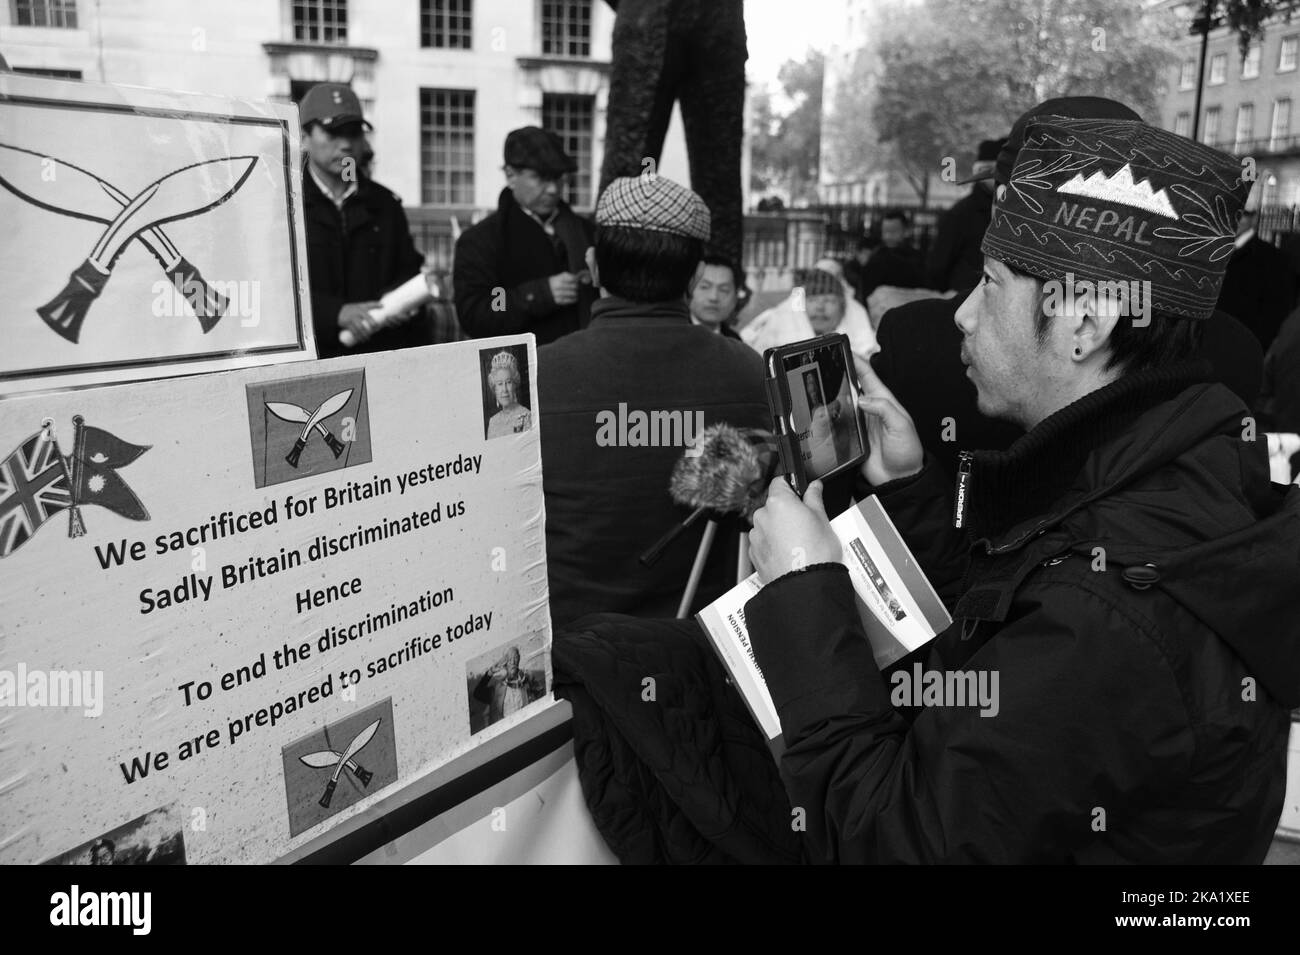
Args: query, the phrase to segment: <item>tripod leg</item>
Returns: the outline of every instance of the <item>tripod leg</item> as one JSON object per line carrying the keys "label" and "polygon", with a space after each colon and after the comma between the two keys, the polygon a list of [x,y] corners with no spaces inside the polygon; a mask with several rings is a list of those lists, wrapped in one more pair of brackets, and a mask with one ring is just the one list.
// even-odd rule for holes
{"label": "tripod leg", "polygon": [[749,557],[749,537],[748,532],[742,532],[739,536],[739,543],[736,580],[738,584],[745,580],[752,574],[754,569]]}
{"label": "tripod leg", "polygon": [[693,603],[717,530],[717,522],[711,519],[706,525],[677,615],[678,620],[686,618]]}

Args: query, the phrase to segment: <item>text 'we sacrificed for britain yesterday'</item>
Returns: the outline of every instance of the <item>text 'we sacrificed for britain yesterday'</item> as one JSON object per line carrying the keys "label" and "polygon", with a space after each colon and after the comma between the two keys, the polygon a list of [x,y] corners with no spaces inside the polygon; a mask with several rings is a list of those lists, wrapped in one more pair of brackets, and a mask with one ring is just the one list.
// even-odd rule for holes
{"label": "text 'we sacrificed for britain yesterday'", "polygon": [[[204,545],[250,531],[298,521],[310,525],[313,515],[392,494],[402,497],[411,489],[461,476],[472,478],[480,473],[482,455],[458,455],[453,461],[347,483],[306,495],[287,494],[271,500],[266,507],[238,514],[227,510],[202,524],[157,535],[152,541],[123,539],[93,547],[102,569],[108,570],[155,556],[182,553],[193,559],[186,573],[163,584],[139,591],[139,613],[148,615],[194,601],[208,602],[217,590],[229,590],[297,567],[355,551],[462,517],[467,509],[463,498],[452,497],[419,508],[383,516],[338,533],[316,534],[296,546],[281,546],[269,553],[250,554],[237,562],[225,563],[208,573]],[[294,594],[299,614],[314,602],[313,592]],[[348,578],[335,585],[342,590]]]}

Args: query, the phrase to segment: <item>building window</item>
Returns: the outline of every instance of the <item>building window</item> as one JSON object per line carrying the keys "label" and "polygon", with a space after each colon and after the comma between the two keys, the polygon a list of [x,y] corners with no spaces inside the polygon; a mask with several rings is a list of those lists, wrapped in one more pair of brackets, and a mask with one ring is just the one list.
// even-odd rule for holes
{"label": "building window", "polygon": [[1270,151],[1277,151],[1285,147],[1284,141],[1290,136],[1291,104],[1291,99],[1277,99],[1274,104],[1270,133]]}
{"label": "building window", "polygon": [[542,108],[542,124],[544,128],[557,134],[563,142],[565,150],[577,162],[577,169],[569,186],[566,200],[575,207],[588,208],[593,204],[592,185],[592,170],[595,100],[594,95],[544,94]]}
{"label": "building window", "polygon": [[1295,71],[1297,64],[1297,48],[1300,44],[1300,35],[1293,35],[1282,39],[1280,46],[1278,72]]}
{"label": "building window", "polygon": [[425,47],[470,50],[471,46],[472,28],[472,0],[421,0],[421,46]]}
{"label": "building window", "polygon": [[1262,50],[1262,46],[1258,44],[1253,44],[1242,62],[1241,77],[1244,79],[1252,79],[1259,77]]}
{"label": "building window", "polygon": [[1196,66],[1196,60],[1184,60],[1181,67],[1179,81],[1179,88],[1184,90],[1193,88],[1195,82]]}
{"label": "building window", "polygon": [[1175,116],[1174,130],[1175,134],[1181,136],[1186,137],[1190,136],[1191,120],[1190,112],[1180,112]]}
{"label": "building window", "polygon": [[73,29],[77,29],[76,4],[75,0],[14,0],[14,24],[18,26],[52,27]]}
{"label": "building window", "polygon": [[347,0],[293,0],[292,9],[294,40],[303,42],[332,44],[342,44],[347,42]]}
{"label": "building window", "polygon": [[1227,53],[1216,53],[1210,59],[1209,74],[1208,85],[1216,85],[1224,83],[1226,79]]}
{"label": "building window", "polygon": [[541,0],[541,17],[542,53],[546,55],[569,57],[589,57],[591,41],[591,0]]}
{"label": "building window", "polygon": [[429,205],[472,205],[474,201],[474,123],[475,91],[469,90],[421,89],[420,96],[422,203]]}
{"label": "building window", "polygon": [[1241,152],[1246,148],[1253,135],[1254,117],[1253,104],[1241,104],[1238,109],[1234,142],[1234,151]]}
{"label": "building window", "polygon": [[13,73],[60,79],[81,80],[83,77],[82,70],[29,67],[13,67]]}
{"label": "building window", "polygon": [[1217,107],[1207,108],[1205,112],[1202,134],[1202,143],[1213,146],[1217,144],[1219,136],[1219,125],[1221,110]]}

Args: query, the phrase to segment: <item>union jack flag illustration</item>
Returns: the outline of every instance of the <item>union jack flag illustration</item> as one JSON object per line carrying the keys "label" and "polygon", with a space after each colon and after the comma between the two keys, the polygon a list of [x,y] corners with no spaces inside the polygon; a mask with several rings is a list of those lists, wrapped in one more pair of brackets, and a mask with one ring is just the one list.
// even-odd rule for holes
{"label": "union jack flag illustration", "polygon": [[51,433],[43,430],[34,434],[0,463],[0,558],[7,556],[30,538],[40,526],[56,513],[72,506],[71,488],[66,467]]}

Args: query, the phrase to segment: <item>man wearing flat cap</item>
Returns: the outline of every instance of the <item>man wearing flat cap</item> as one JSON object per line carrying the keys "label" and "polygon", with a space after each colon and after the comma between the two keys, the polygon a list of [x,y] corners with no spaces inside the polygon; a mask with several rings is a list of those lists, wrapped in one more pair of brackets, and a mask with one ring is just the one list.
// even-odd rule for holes
{"label": "man wearing flat cap", "polygon": [[[538,372],[551,617],[557,628],[586,613],[608,611],[647,617],[673,617],[685,589],[703,529],[698,522],[651,567],[643,566],[637,558],[688,513],[676,506],[667,491],[674,466],[701,430],[720,421],[742,428],[768,426],[761,358],[743,343],[692,322],[685,297],[710,234],[710,212],[698,194],[660,175],[615,178],[600,196],[596,211],[595,245],[587,261],[601,293],[588,327],[538,350]],[[694,610],[706,605],[734,585],[738,536],[734,530],[718,534],[700,584]]]}
{"label": "man wearing flat cap", "polygon": [[971,191],[943,214],[939,220],[934,241],[929,251],[926,264],[930,286],[938,291],[965,290],[978,284],[983,267],[982,240],[990,219],[993,196],[992,183],[985,177],[994,170],[998,154],[1006,144],[1007,138],[983,140],[979,145],[971,177],[962,183],[973,183]]}
{"label": "man wearing flat cap", "polygon": [[[400,199],[364,174],[369,148],[364,131],[370,128],[355,92],[345,84],[321,83],[310,88],[300,103],[304,164],[303,193],[313,320],[319,357],[323,358],[428,344],[432,342],[431,327],[417,314],[379,329],[369,313],[384,293],[418,274],[424,258],[414,245]],[[342,345],[339,335],[346,328],[356,341],[351,348]]]}
{"label": "man wearing flat cap", "polygon": [[[802,501],[778,480],[756,517],[751,550],[764,586],[745,608],[754,648],[780,716],[785,744],[781,773],[792,804],[807,810],[807,854],[820,862],[1260,863],[1268,850],[1284,801],[1289,712],[1300,700],[1300,488],[1270,484],[1266,448],[1241,400],[1189,358],[1213,310],[1249,185],[1236,158],[1135,120],[1043,116],[1029,122],[1016,161],[995,195],[981,283],[956,312],[962,355],[983,413],[1011,421],[1027,432],[1006,451],[964,453],[955,485],[933,467],[906,412],[870,372],[863,381],[871,444],[858,495],[876,493],[953,614],[953,626],[882,675],[855,611],[852,585],[814,483]],[[964,692],[978,681],[992,696]]]}
{"label": "man wearing flat cap", "polygon": [[535,126],[513,130],[505,139],[504,158],[507,184],[500,195],[496,211],[463,233],[455,246],[453,282],[457,317],[464,331],[473,338],[532,332],[541,345],[586,326],[595,295],[584,260],[591,243],[591,228],[561,197],[567,176],[577,167],[557,135]]}

